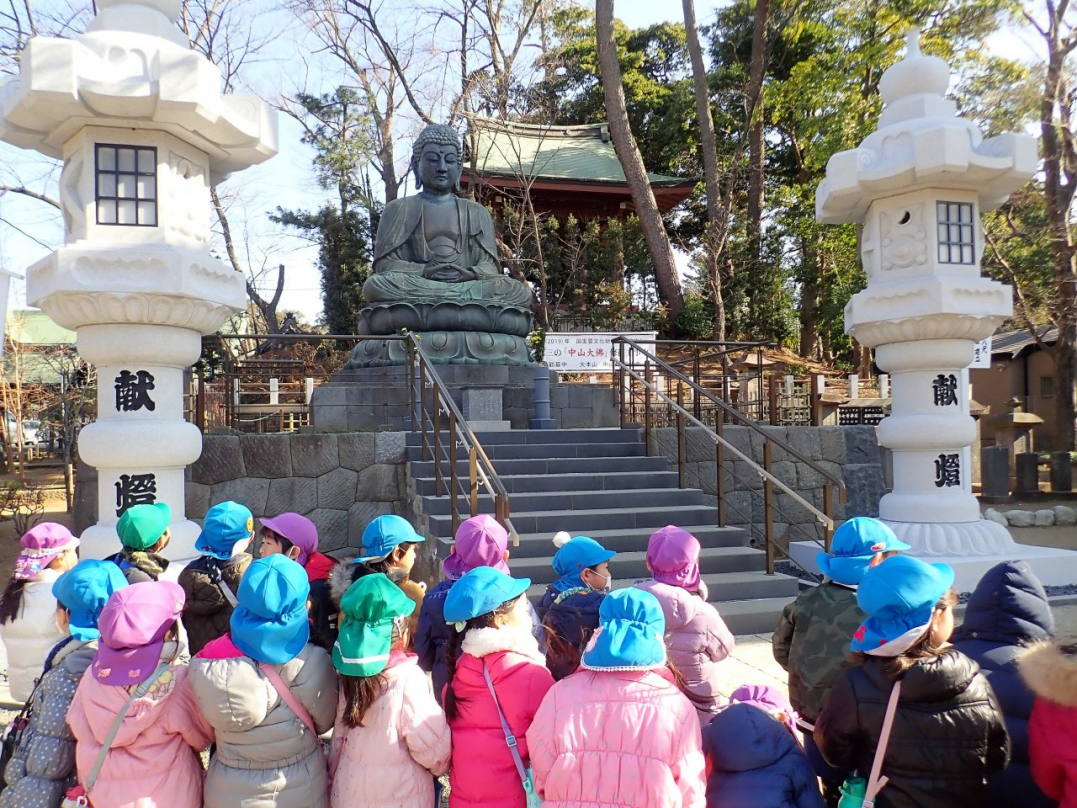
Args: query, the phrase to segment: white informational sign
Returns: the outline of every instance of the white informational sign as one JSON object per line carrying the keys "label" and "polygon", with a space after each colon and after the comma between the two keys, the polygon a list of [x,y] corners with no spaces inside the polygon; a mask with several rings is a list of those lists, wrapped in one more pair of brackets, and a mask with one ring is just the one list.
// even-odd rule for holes
{"label": "white informational sign", "polygon": [[989,337],[975,344],[973,361],[969,368],[978,369],[989,369],[991,366],[991,359],[992,337]]}
{"label": "white informational sign", "polygon": [[650,345],[647,350],[652,351],[657,332],[547,332],[545,336],[544,362],[549,368],[560,372],[599,373],[612,373],[612,353],[618,350],[612,343],[614,338],[622,336],[641,344]]}

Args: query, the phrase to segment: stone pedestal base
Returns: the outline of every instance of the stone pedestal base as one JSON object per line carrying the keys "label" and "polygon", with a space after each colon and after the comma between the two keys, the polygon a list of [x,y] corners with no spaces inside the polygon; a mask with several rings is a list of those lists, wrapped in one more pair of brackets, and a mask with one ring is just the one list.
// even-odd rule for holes
{"label": "stone pedestal base", "polygon": [[[435,364],[535,366],[524,337],[511,334],[475,331],[430,331],[417,333],[425,353]],[[355,346],[345,370],[392,365],[406,365],[408,361],[406,343],[398,341],[387,341],[367,340]]]}
{"label": "stone pedestal base", "polygon": [[[960,593],[973,590],[981,577],[990,568],[1005,561],[1022,560],[1028,563],[1044,585],[1068,585],[1077,579],[1077,552],[1015,543],[1005,527],[986,519],[970,523],[909,523],[887,522],[900,539],[914,547],[909,553],[927,562],[950,564],[955,570],[955,590]],[[815,542],[795,542],[790,545],[789,554],[799,564],[809,570],[818,573],[816,558],[821,549]]]}

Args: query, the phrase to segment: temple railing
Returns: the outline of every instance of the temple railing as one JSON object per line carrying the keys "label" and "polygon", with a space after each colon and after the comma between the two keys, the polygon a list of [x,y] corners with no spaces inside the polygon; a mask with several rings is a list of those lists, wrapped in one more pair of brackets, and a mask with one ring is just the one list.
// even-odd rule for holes
{"label": "temple railing", "polygon": [[[775,491],[782,492],[817,519],[823,528],[823,540],[811,538],[828,552],[835,525],[834,494],[840,504],[846,503],[846,487],[842,479],[783,440],[770,433],[753,420],[638,343],[621,336],[613,341],[615,354],[612,359],[622,427],[637,425],[643,429],[648,455],[657,443],[658,426],[675,426],[677,439],[677,463],[680,488],[688,487],[686,426],[690,423],[715,443],[715,477],[713,489],[716,493],[719,525],[726,526],[727,495],[734,473],[731,458],[746,464],[747,470],[762,479],[762,533],[768,574],[774,574],[777,553],[780,549],[775,532],[776,517],[780,514]],[[774,454],[778,449],[805,465],[823,478],[823,501],[818,507],[774,473]],[[762,464],[725,437],[724,428],[727,423],[747,428],[749,435],[762,442]],[[713,417],[709,423],[701,419],[700,402],[705,402]],[[740,513],[745,524],[754,525],[753,506],[747,514]]]}

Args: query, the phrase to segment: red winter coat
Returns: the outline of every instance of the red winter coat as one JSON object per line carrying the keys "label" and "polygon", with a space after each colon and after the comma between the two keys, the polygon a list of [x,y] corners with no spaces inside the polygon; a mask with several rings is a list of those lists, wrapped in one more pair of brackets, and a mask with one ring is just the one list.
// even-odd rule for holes
{"label": "red winter coat", "polygon": [[1036,783],[1049,798],[1060,801],[1061,808],[1077,808],[1077,657],[1063,653],[1057,646],[1045,643],[1033,647],[1021,657],[1019,663],[1021,675],[1036,697],[1029,725],[1029,748],[1032,771]]}
{"label": "red winter coat", "polygon": [[450,808],[525,808],[523,787],[505,738],[495,705],[483,675],[483,659],[487,665],[503,712],[518,743],[518,750],[525,764],[530,760],[525,735],[553,681],[538,651],[537,642],[528,630],[505,628],[470,629],[462,644],[462,654],[457,661],[451,686],[457,699],[457,717],[448,721],[453,739]]}

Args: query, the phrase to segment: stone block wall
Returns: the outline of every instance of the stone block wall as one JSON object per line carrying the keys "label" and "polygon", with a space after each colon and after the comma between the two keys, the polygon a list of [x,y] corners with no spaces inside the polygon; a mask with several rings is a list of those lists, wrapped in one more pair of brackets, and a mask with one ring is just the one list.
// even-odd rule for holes
{"label": "stone block wall", "polygon": [[[362,530],[370,520],[382,514],[406,514],[405,433],[399,432],[336,434],[208,435],[203,437],[203,451],[198,461],[187,469],[186,492],[186,511],[188,518],[200,522],[211,505],[230,499],[248,506],[256,518],[291,511],[308,516],[318,527],[322,551],[329,552],[360,548]],[[96,471],[80,463],[76,490],[75,523],[79,531],[96,521]]]}
{"label": "stone block wall", "polygon": [[[879,501],[885,493],[883,461],[874,426],[777,427],[763,426],[763,431],[779,438],[829,472],[841,477],[847,487],[847,502],[843,505],[835,500],[834,514],[838,521],[857,516],[877,516]],[[750,465],[727,449],[723,467],[727,524],[750,529],[754,540],[762,537],[764,518],[762,479]],[[715,442],[702,428],[688,428],[685,443],[687,484],[702,490],[712,503],[717,501],[717,462]],[[823,531],[815,516],[786,492],[775,487],[775,534],[782,547],[791,541],[822,538]],[[774,447],[772,474],[821,511],[825,478],[816,470],[780,448]],[[725,426],[724,433],[726,440],[754,462],[763,465],[763,438],[747,427]],[[663,428],[653,431],[651,451],[667,456],[670,469],[676,470],[678,461],[677,429]]]}

